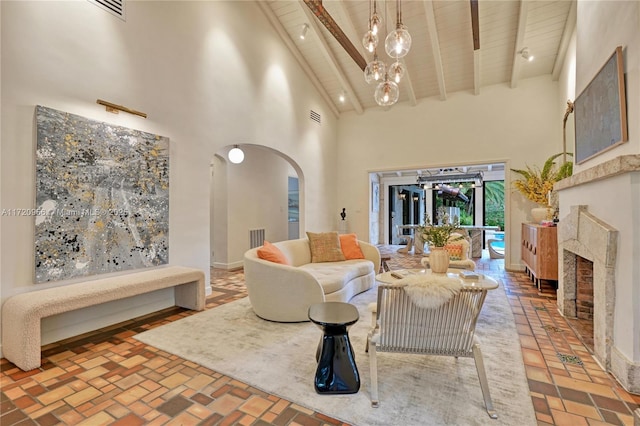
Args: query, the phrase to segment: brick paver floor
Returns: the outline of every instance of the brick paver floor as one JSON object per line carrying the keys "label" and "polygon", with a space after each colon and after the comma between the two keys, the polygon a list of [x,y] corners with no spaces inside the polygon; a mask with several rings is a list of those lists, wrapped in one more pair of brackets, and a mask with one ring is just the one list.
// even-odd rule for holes
{"label": "brick paver floor", "polygon": [[[341,425],[339,421],[262,391],[194,363],[144,344],[132,338],[135,334],[195,314],[182,308],[170,308],[165,310],[42,347],[42,368],[24,372],[5,359],[0,361],[0,422],[1,426],[20,425],[276,425]],[[634,425],[632,412],[640,403],[640,396],[630,395],[594,361],[587,346],[580,340],[570,325],[557,311],[554,283],[543,282],[540,292],[524,273],[504,271],[504,260],[487,258],[477,260],[478,270],[503,281],[517,326],[532,401],[539,425]],[[207,310],[246,296],[243,272],[211,269],[212,294],[207,299]],[[420,257],[396,252],[398,247],[384,246],[380,252],[389,253],[391,269],[418,267]]]}

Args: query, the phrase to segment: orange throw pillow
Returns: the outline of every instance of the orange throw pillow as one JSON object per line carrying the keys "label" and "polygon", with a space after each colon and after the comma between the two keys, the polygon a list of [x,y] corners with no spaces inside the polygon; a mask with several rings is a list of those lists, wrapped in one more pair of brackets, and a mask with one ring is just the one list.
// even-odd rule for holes
{"label": "orange throw pillow", "polygon": [[347,260],[354,259],[364,259],[365,257],[359,245],[356,234],[352,233],[353,234],[344,234],[340,235],[340,239],[341,249],[344,255]]}
{"label": "orange throw pillow", "polygon": [[287,265],[291,265],[288,260],[280,249],[271,243],[265,240],[264,245],[257,250],[258,257],[262,259],[276,263]]}

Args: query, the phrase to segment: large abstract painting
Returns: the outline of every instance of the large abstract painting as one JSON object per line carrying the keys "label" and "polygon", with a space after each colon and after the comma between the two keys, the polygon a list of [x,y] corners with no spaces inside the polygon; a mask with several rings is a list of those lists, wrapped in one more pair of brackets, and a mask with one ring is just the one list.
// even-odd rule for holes
{"label": "large abstract painting", "polygon": [[36,110],[37,142],[36,157],[35,264],[35,282],[39,283],[160,265],[168,263],[169,181],[169,138],[92,120],[76,115],[37,105]]}
{"label": "large abstract painting", "polygon": [[593,79],[576,99],[574,103],[575,129],[575,162],[580,164],[628,140],[623,59],[623,52],[622,47],[617,47],[615,51]]}

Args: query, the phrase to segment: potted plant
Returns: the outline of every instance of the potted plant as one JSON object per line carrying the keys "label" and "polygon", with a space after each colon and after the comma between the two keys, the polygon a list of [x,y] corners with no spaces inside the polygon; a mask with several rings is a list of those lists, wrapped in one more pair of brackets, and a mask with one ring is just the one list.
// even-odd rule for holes
{"label": "potted plant", "polygon": [[449,253],[444,249],[448,243],[465,238],[461,235],[455,238],[451,238],[452,234],[462,229],[459,224],[459,219],[456,215],[450,222],[448,215],[444,214],[441,218],[441,225],[434,225],[431,221],[429,215],[426,216],[424,225],[417,228],[418,234],[423,241],[428,243],[430,247],[430,252],[429,261],[431,268],[434,273],[446,273],[449,265]]}
{"label": "potted plant", "polygon": [[[526,169],[510,169],[521,177],[513,183],[515,188],[529,200],[540,206],[531,210],[535,222],[539,222],[544,219],[550,219],[553,212],[551,197],[553,187],[556,182],[572,175],[573,165],[572,161],[567,161],[556,167],[555,159],[564,154],[562,152],[551,156],[546,160],[542,168],[526,166]],[[566,154],[571,156],[574,154],[568,153]]]}

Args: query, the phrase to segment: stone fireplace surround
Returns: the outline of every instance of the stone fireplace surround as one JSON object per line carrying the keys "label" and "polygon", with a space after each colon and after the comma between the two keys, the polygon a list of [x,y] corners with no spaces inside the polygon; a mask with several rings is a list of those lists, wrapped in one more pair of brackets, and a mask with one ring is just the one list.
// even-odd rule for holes
{"label": "stone fireplace surround", "polygon": [[613,312],[615,304],[615,270],[618,240],[618,232],[608,225],[589,213],[586,206],[571,206],[570,214],[559,223],[558,233],[559,255],[559,285],[557,298],[560,311],[566,317],[577,318],[576,300],[577,296],[577,255],[593,262],[593,307],[594,347],[595,356],[601,364],[609,370],[611,365],[611,344],[613,340],[613,329],[614,319]]}
{"label": "stone fireplace surround", "polygon": [[578,256],[593,262],[594,306],[593,328],[594,332],[594,357],[606,370],[614,375],[625,389],[631,393],[640,394],[640,365],[636,337],[640,335],[639,307],[636,286],[640,284],[640,276],[633,260],[637,255],[637,240],[640,232],[638,196],[640,192],[640,155],[623,155],[575,174],[571,177],[557,183],[553,189],[559,193],[560,213],[561,220],[558,225],[558,237],[559,275],[557,301],[561,315],[576,318],[576,261]]}

